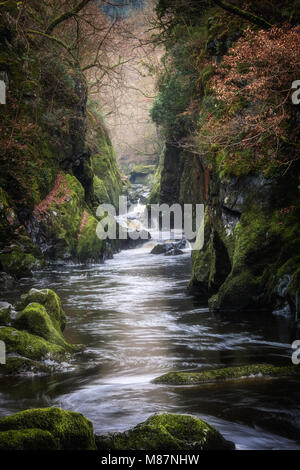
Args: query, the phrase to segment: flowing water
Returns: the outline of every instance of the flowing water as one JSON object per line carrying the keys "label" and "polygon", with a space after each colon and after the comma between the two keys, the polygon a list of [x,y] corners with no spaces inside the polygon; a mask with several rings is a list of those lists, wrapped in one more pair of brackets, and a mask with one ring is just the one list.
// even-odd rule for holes
{"label": "flowing water", "polygon": [[300,382],[296,380],[252,380],[214,385],[186,387],[151,384],[151,379],[172,370],[192,370],[262,362],[277,364],[291,364],[290,333],[288,321],[284,318],[253,314],[238,315],[212,314],[188,295],[186,288],[191,270],[190,253],[174,257],[150,255],[151,243],[141,248],[121,252],[103,265],[51,267],[38,273],[31,279],[23,280],[17,289],[2,293],[3,300],[15,302],[18,296],[32,287],[54,289],[60,296],[69,321],[64,335],[69,341],[84,344],[87,349],[83,355],[77,357],[73,367],[50,376],[0,378],[0,415],[5,415],[29,408],[56,406],[80,412],[93,421],[96,432],[122,431],[131,427],[157,412],[191,413],[204,419],[218,428],[226,438],[234,441],[238,449],[300,449]]}

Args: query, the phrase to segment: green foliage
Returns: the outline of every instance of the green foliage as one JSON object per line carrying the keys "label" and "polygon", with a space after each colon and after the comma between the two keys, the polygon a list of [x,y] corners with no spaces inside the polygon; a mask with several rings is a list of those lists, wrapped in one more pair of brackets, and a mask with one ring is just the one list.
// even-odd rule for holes
{"label": "green foliage", "polygon": [[188,126],[189,120],[184,117],[183,114],[190,102],[191,94],[191,84],[188,77],[178,72],[171,73],[167,76],[164,76],[161,80],[159,88],[159,95],[155,98],[151,112],[151,118],[156,124],[161,126],[170,134],[177,136],[181,135]]}

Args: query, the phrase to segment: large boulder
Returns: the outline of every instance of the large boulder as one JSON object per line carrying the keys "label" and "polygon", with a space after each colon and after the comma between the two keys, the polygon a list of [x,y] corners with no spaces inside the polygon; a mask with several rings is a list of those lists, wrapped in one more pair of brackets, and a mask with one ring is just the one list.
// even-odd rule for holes
{"label": "large boulder", "polygon": [[21,301],[18,305],[18,310],[24,310],[28,305],[32,303],[36,303],[40,304],[45,307],[47,312],[50,317],[54,327],[58,330],[63,331],[65,327],[66,323],[66,316],[62,308],[60,299],[57,294],[53,291],[49,289],[38,290],[36,289],[31,289],[28,294],[21,296]]}
{"label": "large boulder", "polygon": [[59,345],[63,347],[67,350],[72,350],[72,347],[67,343],[63,337],[59,327],[57,325],[57,321],[53,321],[53,315],[51,318],[43,305],[36,303],[30,303],[23,311],[19,313],[14,323],[15,327],[20,330],[25,330],[32,334],[43,338],[51,343]]}
{"label": "large boulder", "polygon": [[44,409],[36,409],[28,410],[0,419],[0,450],[96,450],[92,423],[81,414],[73,412],[65,411],[59,408],[48,408]]}
{"label": "large boulder", "polygon": [[187,415],[169,414],[165,413],[155,415],[127,432],[110,434],[102,436],[96,436],[96,443],[99,451],[124,450],[171,451],[187,451],[210,450],[227,450],[234,449],[234,444],[225,440],[221,434],[214,428],[200,419],[193,416]]}

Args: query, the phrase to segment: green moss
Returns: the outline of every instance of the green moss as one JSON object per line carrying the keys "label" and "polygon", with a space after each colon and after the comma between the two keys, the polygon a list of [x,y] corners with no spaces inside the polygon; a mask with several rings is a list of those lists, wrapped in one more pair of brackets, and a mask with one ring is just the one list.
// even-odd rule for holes
{"label": "green moss", "polygon": [[6,350],[8,354],[18,354],[24,357],[34,360],[40,360],[48,358],[55,360],[62,360],[66,358],[66,352],[63,347],[49,342],[42,338],[24,331],[20,331],[14,328],[8,327],[0,327],[0,340],[4,342],[6,346]]}
{"label": "green moss", "polygon": [[110,434],[106,436],[97,436],[96,443],[99,451],[122,450],[126,450],[179,451],[210,450],[228,450],[234,448],[233,444],[225,440],[217,430],[203,421],[195,417],[187,415],[165,414],[151,416],[147,421],[124,433],[114,434]]}
{"label": "green moss", "polygon": [[99,178],[98,176],[94,176],[93,182],[94,194],[98,204],[106,203],[110,203],[110,198],[104,181]]}
{"label": "green moss", "polygon": [[49,289],[38,290],[36,289],[31,289],[28,294],[21,296],[21,301],[18,305],[18,310],[24,310],[29,304],[34,303],[40,304],[45,307],[47,313],[51,319],[53,325],[55,329],[59,332],[64,330],[66,323],[66,316],[62,308],[60,299],[57,294],[53,291]]}
{"label": "green moss", "polygon": [[98,223],[97,219],[89,214],[86,225],[80,234],[77,249],[77,256],[80,261],[91,262],[98,262],[102,260],[105,253],[106,242],[98,238],[96,230]]}
{"label": "green moss", "polygon": [[218,299],[215,305],[215,307],[228,310],[236,310],[251,309],[255,304],[255,299],[262,288],[260,281],[261,281],[260,277],[256,277],[248,270],[234,275],[232,272],[221,287],[218,293]]}
{"label": "green moss", "polygon": [[17,317],[13,324],[17,329],[21,330],[25,330],[34,335],[40,336],[51,343],[59,345],[66,349],[66,351],[72,351],[73,347],[66,342],[63,337],[60,330],[61,329],[57,330],[54,326],[51,318],[48,314],[44,306],[40,304],[36,303],[30,303]]}
{"label": "green moss", "polygon": [[156,169],[155,165],[145,165],[139,164],[141,165],[135,165],[131,171],[131,174],[145,175],[154,174],[156,170]]}
{"label": "green moss", "polygon": [[267,364],[253,364],[255,365],[250,365],[224,368],[222,369],[209,370],[197,372],[171,372],[153,380],[153,383],[160,384],[183,385],[193,385],[226,381],[227,380],[239,380],[252,378],[285,377],[292,376],[300,374],[300,369],[294,366],[278,367]]}
{"label": "green moss", "polygon": [[0,270],[1,270],[17,278],[19,278],[31,275],[33,270],[41,269],[42,264],[41,260],[35,258],[32,254],[24,253],[20,249],[16,249],[8,253],[0,254]]}
{"label": "green moss", "polygon": [[27,451],[34,450],[38,451],[42,450],[59,450],[59,441],[53,437],[50,432],[38,429],[26,429],[22,430],[13,430],[2,432],[0,432],[0,451]]}
{"label": "green moss", "polygon": [[[45,439],[45,445],[62,450],[92,450],[96,448],[94,439],[92,423],[79,413],[71,412],[56,408],[47,408],[43,409],[38,409],[28,410],[0,419],[0,443],[2,441],[2,449],[5,450],[7,445],[12,450],[16,450],[13,445],[22,445],[23,442],[37,449],[43,438]],[[38,442],[34,441],[36,436]],[[38,434],[37,430],[42,431]],[[9,437],[12,439],[10,442]]]}

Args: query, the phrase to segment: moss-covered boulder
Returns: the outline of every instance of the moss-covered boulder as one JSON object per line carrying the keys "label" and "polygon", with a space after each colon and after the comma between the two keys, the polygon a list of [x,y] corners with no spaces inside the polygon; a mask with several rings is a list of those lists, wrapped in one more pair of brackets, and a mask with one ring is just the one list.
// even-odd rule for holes
{"label": "moss-covered boulder", "polygon": [[[0,365],[0,374],[4,375],[19,374],[30,372],[33,373],[50,373],[60,366],[60,362],[69,360],[72,354],[82,352],[84,348],[80,345],[75,345],[67,343],[63,336],[62,331],[65,327],[66,317],[61,305],[60,299],[54,291],[46,289],[43,290],[31,289],[29,293],[21,297],[21,301],[18,305],[18,310],[21,310],[15,319],[0,328],[0,341],[4,342],[6,347],[7,359],[6,364]],[[44,363],[48,360],[52,361]]]}
{"label": "moss-covered boulder", "polygon": [[54,327],[57,331],[63,331],[65,327],[66,323],[66,316],[62,308],[60,300],[58,296],[53,290],[47,289],[39,290],[35,289],[31,289],[26,295],[21,296],[21,302],[17,305],[18,310],[24,310],[29,304],[34,303],[40,304],[44,306],[51,320]]}
{"label": "moss-covered boulder", "polygon": [[171,372],[161,376],[153,380],[153,383],[159,384],[178,385],[195,385],[208,383],[221,382],[229,380],[255,379],[259,378],[284,377],[300,375],[300,367],[292,366],[279,367],[267,364],[253,364],[255,365],[250,365],[224,368],[197,372]]}
{"label": "moss-covered boulder", "polygon": [[28,410],[0,419],[0,450],[96,450],[92,423],[79,413],[65,411],[59,408],[47,408],[45,409],[38,409]]}
{"label": "moss-covered boulder", "polygon": [[[6,346],[6,350],[7,354],[12,354],[17,355],[37,361],[47,359],[51,359],[59,361],[66,359],[66,349],[62,346],[51,343],[40,337],[27,332],[28,331],[20,331],[11,327],[0,327],[0,341],[4,342]],[[2,373],[2,365],[0,365],[0,373]]]}
{"label": "moss-covered boulder", "polygon": [[214,428],[205,422],[193,416],[187,415],[169,414],[165,413],[152,416],[146,421],[138,425],[133,429],[123,433],[110,434],[96,437],[96,443],[99,451],[124,450],[178,451],[215,450],[229,450],[234,448],[234,444],[225,440],[221,434]]}
{"label": "moss-covered boulder", "polygon": [[36,303],[31,303],[21,312],[20,312],[13,324],[17,329],[21,330],[25,330],[32,334],[43,338],[49,342],[61,346],[67,350],[65,351],[72,351],[73,347],[66,342],[61,333],[60,328],[56,329],[51,318],[48,314],[47,311],[43,305]]}

